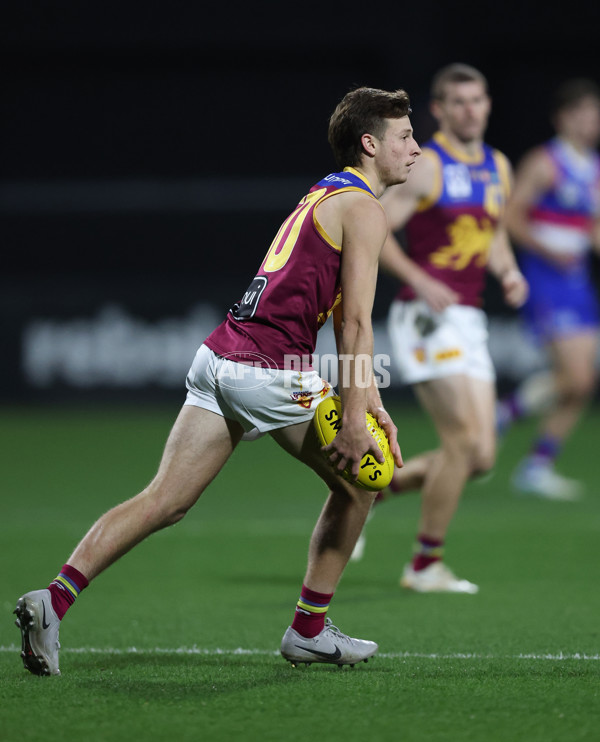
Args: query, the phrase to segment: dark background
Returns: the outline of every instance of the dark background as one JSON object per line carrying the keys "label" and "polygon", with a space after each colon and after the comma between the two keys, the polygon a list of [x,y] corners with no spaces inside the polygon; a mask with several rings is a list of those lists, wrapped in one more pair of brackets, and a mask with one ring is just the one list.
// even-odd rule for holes
{"label": "dark background", "polygon": [[[335,166],[327,144],[327,119],[338,101],[354,85],[407,89],[413,102],[415,135],[422,143],[433,130],[427,106],[430,76],[442,65],[459,60],[475,65],[487,75],[494,104],[487,139],[515,163],[526,148],[551,135],[547,106],[556,83],[571,76],[590,76],[600,82],[598,3],[572,3],[555,6],[510,2],[498,3],[345,4],[253,3],[3,3],[0,31],[3,76],[0,199],[2,254],[0,289],[2,360],[0,399],[20,402],[63,393],[69,385],[58,378],[40,391],[23,375],[23,337],[31,323],[45,317],[57,321],[92,317],[106,305],[118,306],[149,323],[188,313],[195,306],[207,304],[224,312],[248,285],[280,223],[306,189]],[[383,317],[394,287],[382,277],[374,317]],[[505,312],[492,285],[487,295],[490,313]],[[81,397],[103,383],[75,392]]]}

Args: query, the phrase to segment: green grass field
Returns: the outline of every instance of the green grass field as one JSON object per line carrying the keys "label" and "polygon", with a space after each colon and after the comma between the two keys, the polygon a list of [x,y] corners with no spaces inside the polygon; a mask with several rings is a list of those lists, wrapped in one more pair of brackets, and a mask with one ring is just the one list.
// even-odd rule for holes
{"label": "green grass field", "polygon": [[[513,430],[503,444],[494,478],[468,487],[447,541],[447,561],[456,572],[481,585],[479,595],[414,595],[398,588],[399,574],[412,549],[420,503],[416,494],[382,504],[369,525],[365,560],[348,566],[329,614],[346,633],[378,641],[381,653],[367,664],[341,670],[331,666],[292,667],[278,656],[279,641],[293,614],[304,571],[308,537],[323,500],[323,488],[315,476],[277,449],[269,438],[241,446],[193,511],[178,525],[151,538],[98,578],[82,595],[61,626],[61,677],[38,678],[24,671],[19,656],[19,634],[11,616],[17,598],[25,591],[47,586],[83,533],[100,513],[142,488],[153,475],[177,408],[146,411],[108,408],[101,410],[0,410],[0,444],[3,482],[0,508],[1,604],[0,639],[0,741],[48,740],[66,731],[75,740],[299,740],[426,740],[430,742],[569,742],[600,739],[600,414],[590,411],[559,462],[564,473],[579,476],[588,486],[588,496],[580,503],[553,503],[513,496],[509,484],[510,472],[535,429],[529,423]],[[407,405],[394,410],[405,458],[435,443],[431,425],[417,409]]]}

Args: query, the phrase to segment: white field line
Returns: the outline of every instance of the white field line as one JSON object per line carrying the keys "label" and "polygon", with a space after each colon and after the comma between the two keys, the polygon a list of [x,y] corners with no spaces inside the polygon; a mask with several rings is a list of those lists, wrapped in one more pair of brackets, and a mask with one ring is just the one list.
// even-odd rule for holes
{"label": "white field line", "polygon": [[[138,648],[134,647],[122,648],[65,647],[60,652],[78,654],[137,655],[159,655],[163,654],[213,656],[279,656],[279,652],[272,650],[237,648],[233,649],[213,648],[204,648],[194,646],[175,648]],[[446,654],[409,652],[379,653],[375,656],[387,659],[409,659],[413,658],[439,660],[500,660],[511,659],[515,660],[582,661],[600,661],[600,654],[572,653],[541,654],[531,653],[522,653],[514,655],[503,655],[468,653],[450,653]],[[20,653],[20,646],[14,645],[0,646],[0,653]]]}

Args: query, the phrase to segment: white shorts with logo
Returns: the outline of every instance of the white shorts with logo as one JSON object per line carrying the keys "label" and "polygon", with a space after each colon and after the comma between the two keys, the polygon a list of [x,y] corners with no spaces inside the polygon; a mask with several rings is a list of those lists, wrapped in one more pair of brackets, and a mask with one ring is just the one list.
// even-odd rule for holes
{"label": "white shorts with logo", "polygon": [[257,430],[261,433],[312,419],[316,407],[321,400],[333,394],[332,386],[315,371],[302,371],[265,368],[236,362],[218,355],[203,344],[198,350],[186,379],[187,393],[185,404],[203,408],[240,423],[246,432]]}
{"label": "white shorts with logo", "polygon": [[488,348],[487,317],[482,310],[470,306],[452,305],[440,313],[433,312],[422,299],[406,302],[396,301],[391,305],[388,317],[388,330],[396,364],[404,384],[411,384],[456,375],[464,375],[485,380],[495,381],[495,372]]}

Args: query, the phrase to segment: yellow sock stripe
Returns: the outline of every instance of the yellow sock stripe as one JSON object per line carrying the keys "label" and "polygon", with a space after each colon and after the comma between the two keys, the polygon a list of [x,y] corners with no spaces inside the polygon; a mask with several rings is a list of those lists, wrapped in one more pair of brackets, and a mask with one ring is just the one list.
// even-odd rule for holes
{"label": "yellow sock stripe", "polygon": [[418,542],[417,542],[414,547],[413,553],[417,554],[421,554],[424,556],[436,558],[442,558],[444,553],[444,546],[428,547]]}
{"label": "yellow sock stripe", "polygon": [[70,583],[61,576],[60,575],[55,578],[54,582],[59,582],[72,594],[74,598],[77,598],[78,594],[74,589]]}
{"label": "yellow sock stripe", "polygon": [[329,605],[321,606],[317,606],[305,603],[302,599],[298,599],[297,606],[302,609],[311,613],[323,613],[327,612]]}

